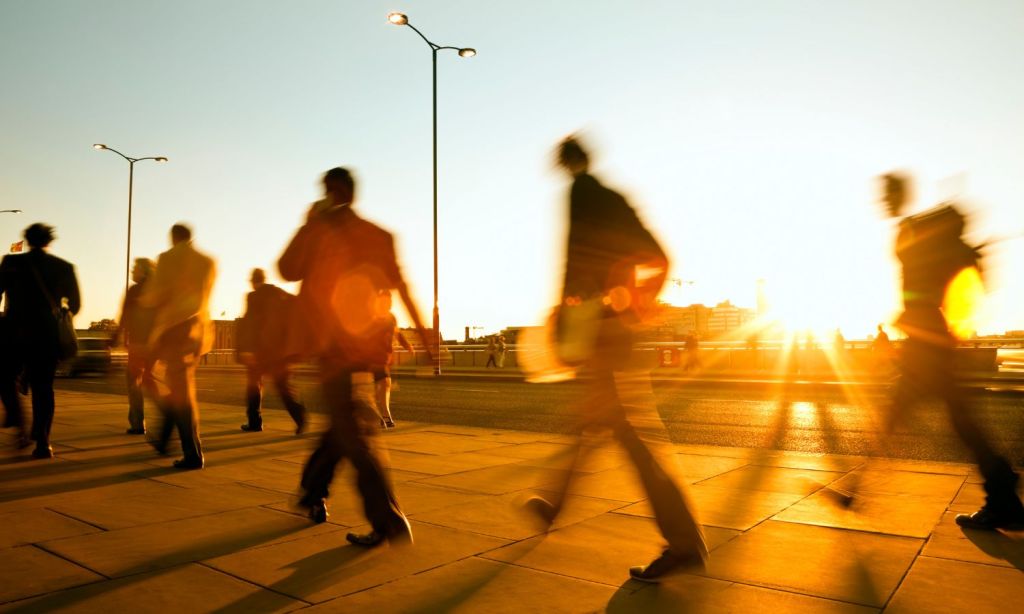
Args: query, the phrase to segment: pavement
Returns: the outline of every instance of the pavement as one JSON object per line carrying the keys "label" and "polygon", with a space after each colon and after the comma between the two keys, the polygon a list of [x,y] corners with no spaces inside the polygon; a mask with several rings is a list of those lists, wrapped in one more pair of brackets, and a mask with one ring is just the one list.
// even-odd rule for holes
{"label": "pavement", "polygon": [[[547,534],[520,510],[526,495],[551,488],[571,439],[557,434],[403,422],[397,407],[398,428],[384,434],[398,498],[412,522],[415,546],[366,550],[346,544],[346,531],[367,529],[350,468],[339,472],[330,501],[330,522],[315,526],[293,506],[299,473],[316,435],[294,436],[285,412],[267,410],[264,433],[244,434],[242,406],[202,405],[202,428],[208,466],[202,471],[176,472],[137,436],[124,435],[126,406],[122,396],[58,390],[53,440],[57,458],[41,462],[13,449],[9,430],[0,444],[0,611],[263,612],[298,610],[400,612],[703,612],[1008,612],[1024,600],[1024,533],[962,531],[952,520],[956,512],[976,510],[984,498],[978,474],[968,465],[697,445],[677,445],[675,451],[712,550],[707,569],[680,574],[654,586],[628,580],[628,567],[654,559],[662,545],[645,497],[622,453],[612,447],[590,458],[562,516]],[[857,484],[857,494],[849,509],[838,504],[835,495]],[[324,426],[324,417],[314,415],[313,432]]]}

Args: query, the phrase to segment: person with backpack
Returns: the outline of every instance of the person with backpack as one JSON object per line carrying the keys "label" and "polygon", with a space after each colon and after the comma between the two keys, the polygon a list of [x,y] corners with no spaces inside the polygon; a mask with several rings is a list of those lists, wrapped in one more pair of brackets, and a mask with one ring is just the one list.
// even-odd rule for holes
{"label": "person with backpack", "polygon": [[31,438],[36,444],[31,457],[38,459],[53,458],[50,437],[55,408],[53,382],[59,360],[71,357],[62,336],[62,325],[66,329],[69,324],[63,320],[77,313],[81,307],[79,288],[73,265],[46,252],[55,237],[54,227],[35,222],[24,231],[24,237],[30,248],[27,253],[5,255],[0,263],[0,292],[6,300],[4,321],[10,343],[3,348],[5,365],[0,391],[7,414],[4,426],[19,428],[19,448],[31,445],[26,438],[22,423],[22,414],[15,384],[17,373],[23,369],[32,392],[32,417]]}
{"label": "person with backpack", "polygon": [[902,292],[904,309],[895,324],[907,334],[898,361],[900,376],[892,395],[885,435],[891,434],[897,422],[908,418],[909,410],[920,402],[932,398],[942,401],[946,407],[957,435],[973,456],[984,479],[985,505],[975,513],[958,515],[955,520],[960,527],[987,530],[1024,528],[1024,507],[1016,491],[1019,478],[1007,460],[998,454],[976,419],[954,374],[954,354],[958,342],[942,310],[947,291],[954,279],[966,269],[979,268],[979,251],[963,241],[966,219],[953,204],[947,203],[917,215],[902,217],[910,198],[910,178],[902,174],[891,173],[881,176],[882,190],[881,200],[889,217],[900,220],[894,252],[902,267]]}
{"label": "person with backpack", "polygon": [[676,463],[668,434],[656,408],[649,374],[633,355],[634,328],[650,316],[670,265],[664,251],[623,196],[601,184],[589,171],[589,156],[574,137],[560,143],[557,162],[573,180],[569,198],[569,230],[562,300],[555,315],[555,348],[562,362],[588,372],[587,389],[579,408],[578,433],[573,463],[551,500],[537,496],[529,499],[525,505],[549,527],[561,511],[566,495],[590,445],[584,445],[584,432],[607,430],[627,452],[650,501],[658,528],[668,543],[662,554],[649,564],[630,568],[630,578],[656,583],[667,575],[691,567],[702,567],[708,551],[704,535],[685,493],[684,484],[673,467]]}
{"label": "person with backpack", "polygon": [[266,374],[270,376],[287,411],[296,424],[296,435],[303,431],[306,421],[306,408],[296,399],[289,381],[289,363],[293,357],[286,354],[286,336],[291,319],[294,296],[273,284],[266,283],[265,273],[260,267],[252,270],[250,281],[254,290],[247,295],[246,312],[238,325],[238,354],[247,371],[246,393],[247,403],[247,423],[240,426],[242,431],[257,432],[264,430],[261,409],[263,394],[262,380]]}

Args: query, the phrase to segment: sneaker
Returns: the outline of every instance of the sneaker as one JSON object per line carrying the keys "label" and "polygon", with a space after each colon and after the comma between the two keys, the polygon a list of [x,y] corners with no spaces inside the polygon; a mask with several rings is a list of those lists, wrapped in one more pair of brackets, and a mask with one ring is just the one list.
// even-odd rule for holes
{"label": "sneaker", "polygon": [[979,510],[971,514],[960,514],[955,517],[956,524],[966,529],[985,530],[993,531],[999,529],[1019,530],[1024,529],[1024,509],[1005,511],[997,511],[985,505]]}
{"label": "sneaker", "polygon": [[704,562],[702,557],[695,553],[680,555],[666,549],[662,554],[648,565],[631,567],[629,571],[631,579],[651,583],[657,583],[666,577],[679,573],[689,568],[703,568]]}

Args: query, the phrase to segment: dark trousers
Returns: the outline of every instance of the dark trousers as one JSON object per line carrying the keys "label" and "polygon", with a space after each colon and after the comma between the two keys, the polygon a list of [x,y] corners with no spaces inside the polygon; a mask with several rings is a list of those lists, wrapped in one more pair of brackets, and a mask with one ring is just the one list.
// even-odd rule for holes
{"label": "dark trousers", "polygon": [[14,359],[13,352],[9,349],[5,349],[4,355],[0,357],[0,401],[3,405],[5,410],[4,428],[13,427],[24,429],[24,422],[20,401],[17,391],[17,378],[22,365]]}
{"label": "dark trousers", "polygon": [[37,447],[45,447],[49,445],[50,435],[55,409],[53,382],[58,361],[55,354],[29,351],[25,363],[25,372],[32,394],[32,411],[33,419],[31,437],[36,441]]}
{"label": "dark trousers", "polygon": [[363,499],[364,513],[375,531],[387,537],[408,531],[406,521],[397,501],[385,468],[383,449],[379,449],[378,426],[379,419],[373,402],[374,388],[370,373],[358,373],[357,377],[365,376],[365,382],[358,383],[359,389],[353,388],[353,370],[341,369],[325,373],[322,381],[324,398],[331,411],[331,424],[304,467],[301,484],[305,492],[303,502],[310,503],[327,498],[337,465],[347,459],[353,464],[357,473],[357,487]]}
{"label": "dark trousers", "polygon": [[247,367],[247,416],[249,425],[255,427],[262,426],[261,406],[263,394],[262,380],[265,375],[270,376],[289,414],[297,425],[304,422],[305,407],[295,399],[294,393],[289,381],[289,370],[287,364],[275,364],[273,365],[251,365]]}
{"label": "dark trousers", "polygon": [[168,329],[161,337],[153,359],[165,365],[164,383],[168,390],[168,394],[156,401],[162,415],[162,421],[158,436],[157,448],[165,451],[175,427],[178,432],[185,462],[203,461],[203,454],[199,431],[199,414],[195,391],[195,374],[199,359],[197,344],[190,333],[195,325],[191,320]]}
{"label": "dark trousers", "polygon": [[886,432],[891,433],[898,421],[906,419],[911,409],[919,402],[928,398],[936,398],[945,404],[955,431],[972,455],[984,479],[984,486],[987,496],[987,504],[997,510],[1018,509],[1019,503],[1016,492],[1018,477],[1008,462],[996,452],[975,418],[953,371],[953,348],[910,338],[903,345],[899,362],[901,374],[894,391]]}
{"label": "dark trousers", "polygon": [[130,428],[137,430],[145,430],[144,397],[144,392],[149,393],[151,397],[155,396],[152,370],[153,364],[144,349],[135,347],[129,347],[126,368],[126,383],[129,406],[128,420]]}

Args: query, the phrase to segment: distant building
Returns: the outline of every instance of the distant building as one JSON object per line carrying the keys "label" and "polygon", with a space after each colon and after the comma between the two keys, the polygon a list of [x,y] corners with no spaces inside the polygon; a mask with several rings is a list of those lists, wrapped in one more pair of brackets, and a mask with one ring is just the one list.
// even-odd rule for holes
{"label": "distant building", "polygon": [[727,300],[713,307],[708,322],[708,332],[711,337],[720,337],[738,329],[756,318],[755,310],[735,306]]}
{"label": "distant building", "polygon": [[662,308],[657,328],[672,340],[679,340],[690,334],[695,334],[701,338],[707,338],[709,334],[709,325],[712,309],[700,304],[694,304],[684,307],[675,306],[665,304]]}
{"label": "distant building", "polygon": [[237,335],[238,319],[234,320],[214,320],[213,323],[215,332],[213,350],[233,350],[237,349]]}

